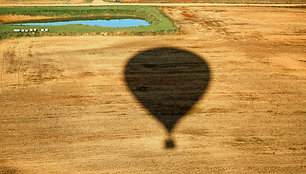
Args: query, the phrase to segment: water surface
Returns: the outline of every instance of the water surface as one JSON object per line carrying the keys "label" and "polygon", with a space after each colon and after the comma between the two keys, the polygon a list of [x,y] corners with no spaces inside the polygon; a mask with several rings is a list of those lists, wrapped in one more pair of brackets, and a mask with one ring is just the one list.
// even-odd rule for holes
{"label": "water surface", "polygon": [[55,22],[36,23],[25,23],[9,24],[12,25],[20,25],[47,26],[56,26],[65,25],[78,24],[91,26],[110,27],[128,27],[147,26],[151,24],[148,21],[140,19],[113,19],[111,20],[79,20],[73,21]]}

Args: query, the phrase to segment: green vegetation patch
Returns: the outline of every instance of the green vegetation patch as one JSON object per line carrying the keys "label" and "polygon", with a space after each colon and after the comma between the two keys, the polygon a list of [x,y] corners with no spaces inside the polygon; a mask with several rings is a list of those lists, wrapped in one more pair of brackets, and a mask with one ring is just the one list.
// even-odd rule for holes
{"label": "green vegetation patch", "polygon": [[[65,21],[69,20],[82,19],[86,20],[91,19],[120,19],[124,18],[135,19],[143,19],[147,21],[151,24],[150,26],[128,27],[117,28],[111,27],[103,27],[82,25],[78,24],[57,26],[15,26],[2,22],[0,24],[0,39],[13,38],[11,37],[34,36],[57,35],[101,35],[99,34],[108,35],[142,35],[161,34],[176,33],[180,31],[165,14],[158,10],[158,8],[154,6],[100,6],[78,7],[47,7],[6,7],[0,8],[0,15],[17,15],[40,16],[56,17],[56,19],[23,21],[18,21],[18,23],[31,22]],[[48,28],[50,32],[23,33],[19,33],[12,31],[17,28],[22,29],[38,28],[36,29],[44,28]]]}

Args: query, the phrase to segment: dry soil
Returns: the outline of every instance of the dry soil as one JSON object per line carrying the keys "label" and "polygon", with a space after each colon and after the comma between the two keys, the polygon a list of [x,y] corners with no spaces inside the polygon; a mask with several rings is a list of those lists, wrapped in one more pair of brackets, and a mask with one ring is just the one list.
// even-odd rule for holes
{"label": "dry soil", "polygon": [[[151,36],[96,36],[21,38],[0,41],[0,173],[185,173],[306,173],[306,167],[306,117],[306,68],[306,13],[304,9],[282,8],[211,7],[164,7],[160,8],[182,29],[185,35]],[[167,136],[165,128],[138,102],[128,89],[124,79],[124,67],[130,58],[142,51],[159,47],[174,47],[189,51],[198,55],[208,63],[211,71],[211,81],[204,95],[178,123],[173,132],[176,145],[175,149],[164,149],[164,141]]]}

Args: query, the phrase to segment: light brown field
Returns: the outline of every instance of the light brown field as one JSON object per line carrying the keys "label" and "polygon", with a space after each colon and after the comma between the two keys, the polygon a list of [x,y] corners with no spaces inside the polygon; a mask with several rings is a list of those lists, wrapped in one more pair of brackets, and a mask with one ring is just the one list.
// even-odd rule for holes
{"label": "light brown field", "polygon": [[[162,9],[183,31],[185,35],[106,37],[101,36],[22,38],[0,41],[0,173],[200,173],[306,173],[306,107],[306,29],[306,13],[304,9],[276,8],[201,7],[163,7]],[[190,51],[200,56],[208,62],[212,73],[210,85],[204,96],[177,125],[173,133],[177,147],[171,150],[164,149],[165,130],[130,93],[124,81],[124,66],[133,55],[147,49],[167,46],[176,47]]]}
{"label": "light brown field", "polygon": [[[247,3],[254,4],[260,3],[267,4],[271,4],[277,3],[275,4],[290,3],[305,3],[306,1],[304,0],[120,0],[120,2],[129,3],[220,3],[239,4],[249,4]],[[113,1],[115,2],[117,0],[110,0],[108,1]]]}
{"label": "light brown field", "polygon": [[81,4],[86,3],[85,0],[75,0],[63,1],[47,0],[39,0],[25,1],[21,1],[5,0],[1,0],[0,3],[0,5],[43,5],[58,4],[62,5],[69,4]]}
{"label": "light brown field", "polygon": [[33,20],[48,19],[52,19],[57,17],[47,16],[37,16],[21,15],[15,15],[9,14],[7,15],[0,15],[0,21],[1,21],[0,23],[5,22],[14,22],[18,21]]}
{"label": "light brown field", "polygon": [[11,5],[16,5],[21,4],[19,5],[37,4],[41,5],[52,4],[63,4],[66,2],[62,1],[13,1],[5,0],[1,0],[0,3],[0,5],[4,4]]}

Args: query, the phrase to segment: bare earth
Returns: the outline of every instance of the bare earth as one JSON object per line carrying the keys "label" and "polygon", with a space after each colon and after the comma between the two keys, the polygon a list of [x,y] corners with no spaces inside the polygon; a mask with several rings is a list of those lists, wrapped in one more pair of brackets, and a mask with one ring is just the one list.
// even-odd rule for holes
{"label": "bare earth", "polygon": [[[0,3],[0,5],[22,5],[20,6],[27,5],[59,5],[66,5],[77,4],[81,4],[86,3],[85,0],[73,0],[65,1],[47,0],[43,0],[25,1],[19,1],[5,0],[1,0]],[[97,2],[102,3],[105,1],[101,0],[93,0],[95,1],[99,1]]]}
{"label": "bare earth", "polygon": [[[306,13],[304,9],[253,7],[160,7],[182,30],[186,35],[106,37],[101,36],[22,38],[0,41],[0,173],[183,173],[290,173],[301,174],[306,172],[306,30]],[[164,142],[166,135],[166,129],[146,111],[130,92],[125,83],[124,76],[124,66],[132,56],[146,49],[168,46],[175,47],[193,52],[208,62],[211,72],[211,82],[203,98],[177,124],[173,133],[176,145],[175,149],[164,149]]]}
{"label": "bare earth", "polygon": [[51,1],[53,0],[49,1],[13,1],[5,0],[1,0],[0,3],[0,5],[41,5],[56,4],[63,4],[68,2],[60,1]]}

